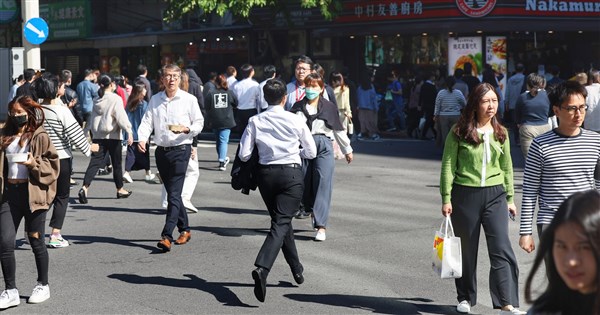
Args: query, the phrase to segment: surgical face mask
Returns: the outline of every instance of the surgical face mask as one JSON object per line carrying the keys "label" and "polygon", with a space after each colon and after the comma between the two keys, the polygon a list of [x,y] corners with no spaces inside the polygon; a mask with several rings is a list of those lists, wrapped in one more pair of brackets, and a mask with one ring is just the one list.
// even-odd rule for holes
{"label": "surgical face mask", "polygon": [[11,116],[11,118],[17,126],[21,127],[27,123],[27,115],[20,115],[18,116]]}
{"label": "surgical face mask", "polygon": [[312,100],[313,100],[318,97],[321,92],[320,89],[308,88],[305,91],[307,99]]}

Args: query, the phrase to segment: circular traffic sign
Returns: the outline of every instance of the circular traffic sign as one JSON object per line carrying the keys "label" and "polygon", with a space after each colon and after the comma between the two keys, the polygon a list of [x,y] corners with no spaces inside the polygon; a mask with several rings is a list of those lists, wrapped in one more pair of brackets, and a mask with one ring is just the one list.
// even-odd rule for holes
{"label": "circular traffic sign", "polygon": [[49,33],[48,35],[49,30],[48,25],[42,18],[30,18],[25,24],[23,31],[23,33],[27,41],[34,45],[38,45],[42,43],[47,40]]}

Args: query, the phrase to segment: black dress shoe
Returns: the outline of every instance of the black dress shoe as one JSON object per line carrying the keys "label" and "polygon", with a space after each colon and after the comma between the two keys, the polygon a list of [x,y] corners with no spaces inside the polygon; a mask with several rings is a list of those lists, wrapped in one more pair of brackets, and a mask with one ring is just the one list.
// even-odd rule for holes
{"label": "black dress shoe", "polygon": [[132,193],[132,191],[128,191],[128,193],[123,193],[117,192],[117,199],[126,198],[128,198]]}
{"label": "black dress shoe", "polygon": [[296,219],[305,219],[310,217],[311,215],[311,213],[304,210],[299,210],[295,216]]}
{"label": "black dress shoe", "polygon": [[81,188],[78,193],[79,200],[80,204],[87,204],[88,202],[88,201],[85,190],[82,188]]}
{"label": "black dress shoe", "polygon": [[265,269],[265,268],[259,267],[252,271],[252,276],[255,282],[254,291],[255,296],[260,302],[264,302],[265,301],[266,293],[266,279],[268,274],[268,270]]}
{"label": "black dress shoe", "polygon": [[299,273],[294,273],[293,275],[294,279],[297,284],[302,284],[304,282],[304,278],[302,273],[301,272]]}

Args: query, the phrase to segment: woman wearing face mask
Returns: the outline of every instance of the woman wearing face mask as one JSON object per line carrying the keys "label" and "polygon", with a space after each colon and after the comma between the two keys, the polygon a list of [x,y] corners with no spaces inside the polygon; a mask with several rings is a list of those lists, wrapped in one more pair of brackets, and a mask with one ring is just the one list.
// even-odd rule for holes
{"label": "woman wearing face mask", "polygon": [[30,303],[42,303],[50,297],[48,281],[49,258],[45,242],[45,224],[46,214],[55,197],[59,165],[59,158],[50,138],[43,127],[44,116],[41,106],[27,96],[14,98],[8,105],[9,118],[2,130],[0,153],[0,260],[6,289],[0,294],[0,310],[20,304],[20,299],[16,284],[16,264],[14,250],[16,232],[22,219],[25,218],[25,229],[34,254],[37,270],[37,283],[28,301]]}
{"label": "woman wearing face mask", "polygon": [[313,226],[317,231],[314,241],[324,241],[326,237],[326,230],[330,207],[333,184],[333,174],[335,162],[332,141],[337,141],[348,163],[353,160],[352,147],[344,129],[340,121],[337,107],[332,103],[322,98],[324,83],[320,75],[312,72],[304,80],[306,94],[304,98],[293,105],[290,111],[304,117],[313,136],[317,147],[317,155],[313,160],[303,160],[303,168],[305,172],[305,183],[303,201],[304,206],[307,212],[312,212]]}
{"label": "woman wearing face mask", "polygon": [[[529,310],[528,314],[535,315],[600,314],[600,291],[598,287],[600,283],[600,193],[594,189],[582,192],[577,192],[564,201],[557,211],[552,222],[543,234],[537,254],[525,286],[525,296],[528,303],[533,303],[533,307]],[[546,269],[548,284],[545,291],[534,301],[532,297],[533,289],[533,280],[536,273],[544,261],[547,261]]]}
{"label": "woman wearing face mask", "polygon": [[127,142],[130,146],[133,142],[132,126],[124,109],[122,98],[114,93],[116,86],[112,78],[106,74],[102,74],[98,80],[100,87],[98,92],[99,98],[95,100],[92,112],[91,122],[92,142],[97,148],[92,154],[91,159],[85,174],[83,185],[78,194],[80,203],[84,204],[88,202],[87,196],[89,187],[98,170],[106,164],[104,160],[107,151],[110,156],[113,167],[113,177],[116,188],[116,198],[128,198],[133,192],[123,189],[123,173],[122,162],[121,141],[122,129],[126,132],[128,136]]}

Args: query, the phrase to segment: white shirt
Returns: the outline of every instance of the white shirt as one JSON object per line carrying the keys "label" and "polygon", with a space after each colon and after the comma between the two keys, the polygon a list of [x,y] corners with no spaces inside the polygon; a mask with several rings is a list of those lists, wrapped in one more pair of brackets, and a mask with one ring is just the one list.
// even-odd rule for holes
{"label": "white shirt", "polygon": [[233,87],[233,91],[236,95],[238,99],[238,110],[248,110],[257,108],[258,88],[259,84],[251,78],[247,78],[237,82]]}
{"label": "white shirt", "polygon": [[17,91],[17,90],[20,86],[19,84],[15,84],[10,88],[8,97],[8,101],[7,103],[11,102],[16,95]]}
{"label": "white shirt", "polygon": [[[153,130],[155,134],[154,141],[158,146],[168,147],[186,144],[191,144],[193,138],[202,131],[204,124],[204,118],[200,110],[196,97],[180,89],[178,89],[174,97],[169,99],[164,91],[154,94],[152,97],[138,129],[138,140],[141,142],[147,142]],[[168,130],[168,125],[173,124],[182,125],[190,128],[189,134],[182,133],[176,134]]]}
{"label": "white shirt", "polygon": [[595,131],[600,132],[600,83],[594,83],[585,87],[588,94],[586,98],[586,105],[588,105],[588,109],[586,113],[584,124],[585,129],[587,129]]}
{"label": "white shirt", "polygon": [[294,163],[301,164],[301,158],[306,159],[312,159],[316,157],[316,145],[309,129],[302,118],[294,114],[286,111],[279,105],[270,105],[265,112],[259,114],[251,117],[240,141],[240,148],[238,156],[243,161],[248,161],[251,157],[255,145],[258,147],[259,163],[263,165],[276,164],[289,164]]}
{"label": "white shirt", "polygon": [[230,76],[226,78],[228,85],[229,90],[230,89],[234,88],[233,87],[237,82],[237,80],[235,76]]}
{"label": "white shirt", "polygon": [[271,80],[273,78],[270,78],[263,81],[259,84],[257,96],[257,108],[258,112],[266,110],[268,106],[268,102],[264,99],[264,93],[263,89],[267,81]]}
{"label": "white shirt", "polygon": [[[313,135],[322,134],[326,136],[333,141],[334,139],[338,144],[343,154],[345,155],[354,152],[350,144],[350,140],[347,135],[345,130],[341,130],[335,131],[327,127],[324,120],[320,119],[315,119],[312,123],[311,131]],[[306,109],[310,115],[316,115],[318,111],[316,107],[306,104]],[[302,118],[306,125],[306,117],[302,111],[298,111],[296,114]]]}

